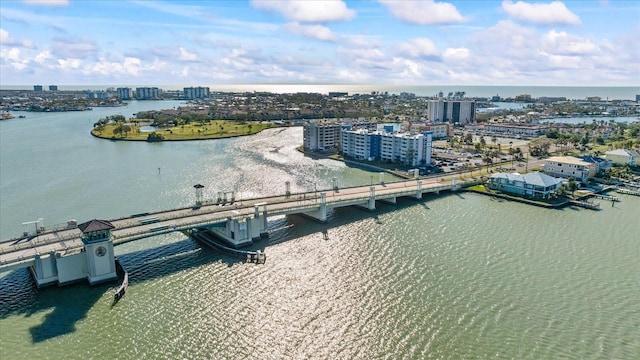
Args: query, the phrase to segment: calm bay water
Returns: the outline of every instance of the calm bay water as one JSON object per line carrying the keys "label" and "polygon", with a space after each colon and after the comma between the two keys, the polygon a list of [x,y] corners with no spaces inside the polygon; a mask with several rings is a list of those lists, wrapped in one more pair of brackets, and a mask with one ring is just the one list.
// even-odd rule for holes
{"label": "calm bay water", "polygon": [[[0,275],[0,359],[168,358],[365,359],[435,358],[448,359],[506,358],[633,359],[640,353],[640,243],[640,198],[622,195],[614,207],[603,201],[601,212],[579,209],[547,210],[466,193],[426,197],[422,202],[403,200],[396,206],[380,204],[376,213],[347,208],[336,210],[324,226],[297,216],[270,219],[270,238],[255,246],[266,250],[268,258],[266,265],[244,264],[219,254],[179,234],[160,236],[118,246],[115,251],[131,274],[129,292],[119,304],[111,308],[113,284],[93,287],[84,284],[36,290],[26,270]],[[143,108],[164,107],[171,103],[133,103],[127,108],[95,110],[83,113],[27,114],[27,118],[0,122],[0,239],[21,234],[23,222],[43,217],[46,225],[77,219],[107,218],[192,204],[196,197],[192,185],[203,183],[205,197],[212,198],[220,190],[237,190],[239,198],[284,193],[286,180],[291,182],[293,191],[328,188],[334,176],[342,186],[368,184],[371,174],[334,161],[308,159],[294,149],[302,140],[301,128],[269,130],[255,136],[226,140],[146,144],[106,141],[88,136],[93,122],[107,114],[134,112]]]}

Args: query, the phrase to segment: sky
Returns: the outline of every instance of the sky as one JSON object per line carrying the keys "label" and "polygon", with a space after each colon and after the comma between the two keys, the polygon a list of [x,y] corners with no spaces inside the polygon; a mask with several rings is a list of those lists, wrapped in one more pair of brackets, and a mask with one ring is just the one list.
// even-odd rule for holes
{"label": "sky", "polygon": [[640,86],[640,0],[541,1],[487,0],[442,1],[420,0],[300,1],[277,0],[189,1],[95,0],[1,0],[0,5],[0,85],[181,85],[208,86],[214,84],[382,84],[405,85],[514,85],[543,86]]}

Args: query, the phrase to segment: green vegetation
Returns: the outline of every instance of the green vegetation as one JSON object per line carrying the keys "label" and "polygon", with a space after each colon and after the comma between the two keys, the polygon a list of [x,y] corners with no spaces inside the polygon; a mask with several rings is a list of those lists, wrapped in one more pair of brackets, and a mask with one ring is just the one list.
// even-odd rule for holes
{"label": "green vegetation", "polygon": [[[186,121],[178,117],[173,117],[169,120],[163,117],[159,120],[153,119],[131,119],[127,120],[121,115],[114,115],[101,119],[95,123],[91,133],[97,137],[109,139],[156,142],[160,141],[213,139],[249,135],[255,134],[274,125],[268,122],[255,122],[216,120],[212,120],[202,117],[196,119],[190,118]],[[157,128],[154,132],[143,132],[139,129],[144,126],[153,126]]]}

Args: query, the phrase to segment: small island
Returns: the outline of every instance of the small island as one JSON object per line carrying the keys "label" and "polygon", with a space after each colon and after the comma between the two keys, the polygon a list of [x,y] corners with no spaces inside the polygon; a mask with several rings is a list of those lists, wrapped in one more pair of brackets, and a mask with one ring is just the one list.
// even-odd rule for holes
{"label": "small island", "polygon": [[209,115],[188,113],[169,115],[160,115],[156,112],[138,113],[136,118],[127,119],[122,115],[107,116],[94,124],[91,134],[96,137],[113,140],[159,142],[164,141],[179,141],[216,139],[252,135],[276,126],[273,122],[265,121],[248,121],[214,120]]}

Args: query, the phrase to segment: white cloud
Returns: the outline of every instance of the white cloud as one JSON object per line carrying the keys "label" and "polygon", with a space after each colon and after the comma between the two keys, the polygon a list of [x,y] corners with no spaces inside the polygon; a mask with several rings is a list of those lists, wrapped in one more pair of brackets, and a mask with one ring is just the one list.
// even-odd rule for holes
{"label": "white cloud", "polygon": [[542,25],[578,25],[581,23],[580,18],[568,9],[562,1],[554,1],[547,4],[538,3],[532,4],[521,1],[514,3],[510,0],[504,0],[502,4],[502,9],[511,17],[517,20],[524,22]]}
{"label": "white cloud", "polygon": [[1,28],[0,29],[0,45],[7,46],[14,46],[32,49],[36,48],[35,47],[32,41],[23,39],[21,40],[12,38],[9,34],[9,32]]}
{"label": "white cloud", "polygon": [[349,35],[341,37],[346,41],[346,43],[353,47],[364,48],[377,47],[381,46],[380,45],[379,41],[370,37],[361,35]]}
{"label": "white cloud", "polygon": [[51,53],[47,50],[40,52],[34,59],[35,62],[39,64],[43,64],[48,60],[52,58],[52,57]]}
{"label": "white cloud", "polygon": [[75,70],[80,68],[81,64],[81,60],[77,59],[58,59],[58,64],[61,70]]}
{"label": "white cloud", "polygon": [[457,23],[464,22],[465,18],[459,13],[455,6],[449,3],[437,2],[431,0],[419,1],[393,0],[380,0],[380,2],[387,7],[394,16],[403,21],[420,25],[433,25]]}
{"label": "white cloud", "polygon": [[465,48],[448,48],[442,54],[443,58],[447,61],[458,61],[468,59],[470,55],[470,53],[469,49]]}
{"label": "white cloud", "polygon": [[480,57],[498,57],[502,58],[523,60],[530,59],[532,54],[534,54],[539,41],[539,35],[535,30],[519,25],[508,20],[502,20],[495,25],[477,32],[471,38],[473,46],[478,50]]}
{"label": "white cloud", "polygon": [[548,60],[547,64],[553,68],[574,69],[579,69],[582,67],[581,64],[583,59],[579,56],[571,56],[551,54],[541,50],[542,51],[538,51],[540,55],[543,55]]}
{"label": "white cloud", "polygon": [[324,26],[320,25],[302,25],[297,22],[294,22],[283,25],[283,29],[288,32],[297,35],[312,38],[323,41],[334,41],[339,37],[334,33],[328,28]]}
{"label": "white cloud", "polygon": [[364,83],[372,79],[369,73],[359,71],[355,71],[352,69],[341,69],[337,71],[337,78],[345,82],[360,83]]}
{"label": "white cloud", "polygon": [[551,30],[542,37],[542,46],[544,50],[555,54],[564,55],[573,55],[590,54],[595,52],[599,49],[591,40],[579,37],[580,36],[570,35],[565,32],[558,32],[554,30]]}
{"label": "white cloud", "polygon": [[70,2],[69,0],[21,0],[25,3],[31,5],[54,6],[68,6]]}
{"label": "white cloud", "polygon": [[398,44],[397,47],[398,52],[403,55],[414,58],[429,58],[433,59],[439,57],[440,54],[436,46],[430,39],[426,38],[415,38],[403,43]]}
{"label": "white cloud", "polygon": [[292,21],[307,22],[326,22],[352,20],[356,15],[356,11],[348,8],[345,2],[341,0],[311,0],[307,1],[295,0],[252,0],[251,5],[255,8],[261,10],[272,11],[280,13],[286,18]]}
{"label": "white cloud", "polygon": [[198,61],[198,55],[194,53],[190,53],[185,49],[183,47],[179,47],[179,54],[180,52],[178,59],[181,61],[186,61],[191,62]]}
{"label": "white cloud", "polygon": [[0,58],[5,59],[11,61],[20,61],[20,50],[17,48],[11,48],[9,49],[1,48]]}

